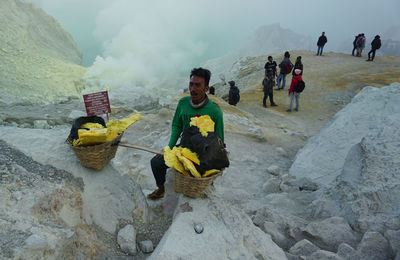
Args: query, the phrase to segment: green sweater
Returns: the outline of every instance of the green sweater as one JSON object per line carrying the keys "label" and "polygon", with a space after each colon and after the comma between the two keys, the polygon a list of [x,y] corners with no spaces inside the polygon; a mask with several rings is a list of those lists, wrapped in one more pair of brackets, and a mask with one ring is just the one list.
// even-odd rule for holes
{"label": "green sweater", "polygon": [[172,149],[175,145],[177,141],[184,129],[190,127],[190,118],[199,115],[209,115],[215,124],[215,132],[224,142],[224,135],[223,114],[221,110],[218,105],[214,103],[210,98],[208,102],[204,107],[198,109],[192,108],[189,101],[191,97],[187,96],[182,98],[178,103],[172,123],[172,128],[170,140],[168,146]]}

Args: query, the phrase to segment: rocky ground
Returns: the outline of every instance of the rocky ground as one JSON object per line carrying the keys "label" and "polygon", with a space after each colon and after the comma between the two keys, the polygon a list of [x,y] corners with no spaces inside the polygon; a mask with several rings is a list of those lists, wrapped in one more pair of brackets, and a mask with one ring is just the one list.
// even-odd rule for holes
{"label": "rocky ground", "polygon": [[[263,109],[261,85],[264,57],[252,57],[245,60],[231,74],[241,90],[241,102],[234,108],[218,97],[212,97],[224,111],[226,142],[231,164],[206,192],[206,198],[191,199],[174,192],[172,176],[168,174],[166,198],[156,202],[146,200],[144,196],[156,187],[149,164],[152,154],[120,146],[115,157],[100,173],[81,166],[73,153],[64,142],[73,119],[83,114],[78,100],[45,106],[28,103],[1,104],[0,120],[1,160],[0,198],[2,207],[0,217],[2,258],[28,258],[33,257],[53,259],[64,257],[104,259],[185,259],[303,259],[361,259],[368,254],[373,259],[394,259],[397,253],[399,228],[397,209],[388,198],[385,188],[377,191],[386,211],[377,218],[359,221],[360,215],[346,215],[346,209],[336,210],[337,204],[346,205],[344,198],[337,198],[333,192],[336,186],[323,187],[317,182],[296,177],[297,171],[291,169],[299,156],[307,156],[303,149],[310,140],[324,130],[337,112],[346,106],[363,87],[369,85],[381,87],[399,79],[399,57],[378,57],[373,64],[348,55],[331,53],[318,58],[310,52],[293,52],[292,57],[302,55],[305,66],[304,79],[307,87],[301,97],[300,112],[285,113],[289,100],[286,90],[273,93],[278,107]],[[161,149],[167,144],[176,101],[156,112],[147,110],[139,121],[124,133],[124,141]],[[376,137],[367,137],[360,145],[372,151],[376,144],[374,140],[389,146],[380,136],[390,136],[392,131],[387,130]],[[130,114],[133,109],[122,106],[113,109],[113,116],[120,117]],[[143,253],[151,250],[140,245],[144,240],[151,240],[156,250],[152,253]],[[202,234],[195,233],[193,227],[199,223],[205,228]],[[379,220],[380,228],[368,228],[374,220]],[[394,162],[380,165],[389,168],[398,165]],[[365,153],[366,162],[372,158],[373,152]],[[397,179],[393,179],[393,189],[398,190]],[[219,93],[223,96],[225,86],[220,84]],[[385,104],[389,110],[393,102],[388,99]],[[325,145],[326,149],[344,149]],[[376,196],[368,193],[359,197]],[[370,201],[358,200],[361,205]],[[371,247],[377,254],[368,252]],[[372,123],[369,129],[376,129]],[[319,167],[330,168],[328,164]],[[397,98],[396,91],[391,96]]]}

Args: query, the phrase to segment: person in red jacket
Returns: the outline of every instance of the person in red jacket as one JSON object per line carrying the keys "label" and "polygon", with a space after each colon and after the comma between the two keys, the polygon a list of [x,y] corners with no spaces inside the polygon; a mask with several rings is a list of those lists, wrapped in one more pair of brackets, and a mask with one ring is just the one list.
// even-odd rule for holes
{"label": "person in red jacket", "polygon": [[292,79],[290,87],[288,93],[290,97],[290,103],[289,108],[285,111],[287,112],[291,112],[294,100],[295,98],[296,102],[296,106],[294,110],[298,112],[300,100],[300,93],[296,92],[295,89],[298,83],[298,82],[303,80],[301,75],[300,75],[302,71],[300,69],[296,69],[295,71],[295,75]]}

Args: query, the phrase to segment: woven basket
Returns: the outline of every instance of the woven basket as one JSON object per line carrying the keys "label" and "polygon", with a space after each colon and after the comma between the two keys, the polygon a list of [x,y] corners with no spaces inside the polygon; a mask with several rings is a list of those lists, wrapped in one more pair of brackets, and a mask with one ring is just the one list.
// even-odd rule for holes
{"label": "woven basket", "polygon": [[174,182],[174,188],[175,192],[183,194],[189,197],[196,198],[201,197],[201,196],[203,192],[218,176],[222,175],[222,172],[216,174],[209,177],[201,178],[196,178],[188,176],[185,175],[181,173],[174,169],[172,169]]}
{"label": "woven basket", "polygon": [[72,146],[72,140],[69,136],[67,140],[69,144],[71,149],[73,150],[83,166],[97,170],[101,170],[110,160],[114,158],[118,147],[118,143],[119,143],[124,133],[120,133],[117,137],[110,141],[101,144],[89,146]]}

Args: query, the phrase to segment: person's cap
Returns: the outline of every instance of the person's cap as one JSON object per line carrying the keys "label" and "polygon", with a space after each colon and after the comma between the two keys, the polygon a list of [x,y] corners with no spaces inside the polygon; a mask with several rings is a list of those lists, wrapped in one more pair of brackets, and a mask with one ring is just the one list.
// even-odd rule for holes
{"label": "person's cap", "polygon": [[299,75],[300,74],[302,70],[298,69],[294,69],[296,70],[294,71],[296,75]]}
{"label": "person's cap", "polygon": [[272,59],[272,56],[268,56],[268,59]]}
{"label": "person's cap", "polygon": [[232,86],[236,85],[235,84],[235,81],[229,81],[228,83]]}

